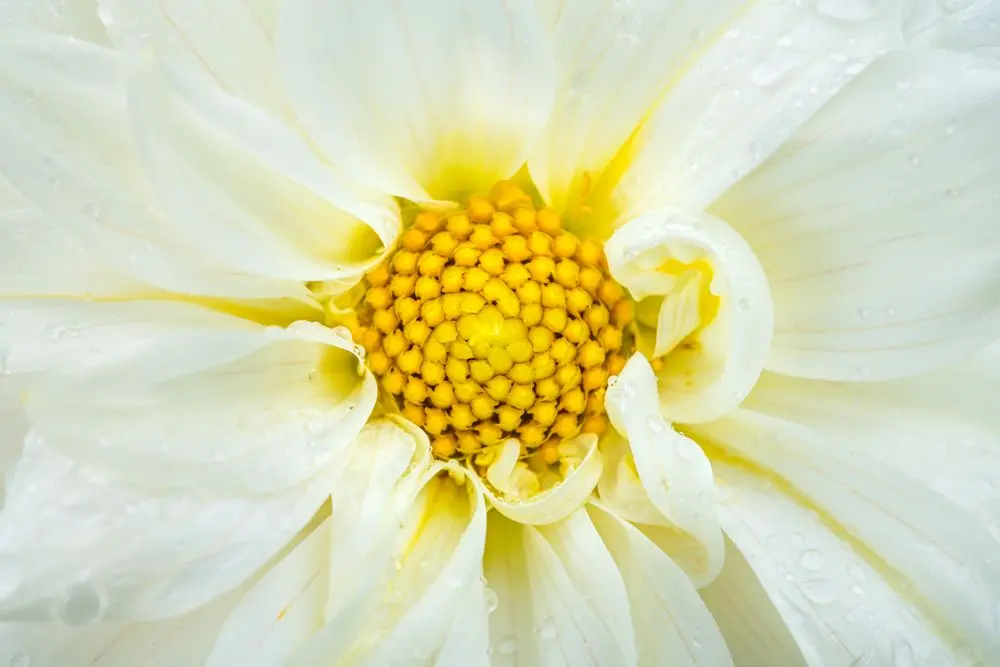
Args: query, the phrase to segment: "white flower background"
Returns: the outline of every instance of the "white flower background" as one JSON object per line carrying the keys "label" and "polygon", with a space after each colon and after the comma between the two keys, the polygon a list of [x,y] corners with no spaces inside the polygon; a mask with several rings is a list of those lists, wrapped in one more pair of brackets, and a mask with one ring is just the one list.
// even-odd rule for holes
{"label": "white flower background", "polygon": [[[1000,3],[992,0],[724,0],[708,3],[648,0],[0,0],[0,551],[0,665],[138,667],[313,665],[602,665],[1000,665],[1000,83]],[[635,297],[664,296],[660,331],[683,319],[685,305],[649,275],[651,264],[692,255],[711,262],[724,311],[699,355],[678,357],[659,375],[637,354],[607,391],[611,434],[593,444],[567,482],[535,503],[515,504],[466,474],[464,487],[446,480],[418,428],[395,419],[370,419],[377,387],[343,330],[327,327],[309,284],[345,290],[391,250],[401,230],[397,198],[430,203],[513,176],[524,164],[547,204],[571,216],[584,180],[594,176],[596,217],[581,228],[604,239],[612,273]]]}

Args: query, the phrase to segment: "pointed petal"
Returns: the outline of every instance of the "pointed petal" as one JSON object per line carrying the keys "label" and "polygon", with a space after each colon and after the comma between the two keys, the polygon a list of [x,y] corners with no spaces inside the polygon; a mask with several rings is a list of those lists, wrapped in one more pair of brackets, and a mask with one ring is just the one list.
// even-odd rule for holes
{"label": "pointed petal", "polygon": [[0,18],[0,29],[26,30],[38,30],[70,36],[100,44],[108,44],[108,35],[99,17],[98,8],[99,0],[76,0],[72,2],[57,4],[36,2],[32,0],[6,0],[3,5],[3,14]]}
{"label": "pointed petal", "polygon": [[0,173],[26,198],[63,226],[71,228],[89,244],[115,263],[117,270],[163,289],[193,294],[254,298],[306,296],[303,284],[265,279],[214,263],[182,239],[179,233],[152,204],[131,130],[125,96],[126,61],[117,53],[96,45],[67,38],[27,32],[0,37]]}
{"label": "pointed petal", "polygon": [[318,481],[282,494],[235,497],[188,490],[150,491],[99,469],[71,460],[36,435],[29,435],[22,455],[12,473],[0,522],[0,601],[0,609],[5,616],[33,620],[53,618],[70,627],[88,627],[101,620],[165,618],[188,611],[234,588],[262,565],[296,534],[318,507],[328,487]]}
{"label": "pointed petal", "polygon": [[[710,463],[697,444],[674,430],[660,415],[656,397],[656,380],[646,359],[637,353],[629,361],[615,383],[607,390],[606,409],[613,426],[628,442],[630,454],[617,461],[615,466],[607,465],[609,472],[614,470],[620,487],[614,495],[605,499],[611,509],[625,518],[632,518],[624,502],[616,502],[618,498],[631,500],[646,508],[637,520],[671,527],[679,551],[667,550],[697,584],[703,585],[711,581],[721,568],[724,545],[714,511],[714,488]],[[648,500],[644,503],[635,487],[638,482]],[[622,470],[622,466],[635,471],[631,479]],[[606,486],[601,489],[603,499],[605,491],[612,492],[614,487]]]}
{"label": "pointed petal", "polygon": [[738,548],[727,537],[725,559],[722,571],[712,583],[698,592],[724,636],[733,660],[737,665],[779,664],[783,667],[806,667],[807,663],[791,633],[790,628]]}
{"label": "pointed petal", "polygon": [[744,576],[757,577],[778,609],[809,664],[906,664],[932,664],[951,652],[926,616],[912,607],[910,601],[889,584],[892,580],[877,562],[866,561],[858,549],[829,530],[818,517],[767,481],[722,463],[718,467],[723,494],[720,516],[727,533],[753,570]]}
{"label": "pointed petal", "polygon": [[205,667],[227,667],[234,665],[253,667],[281,664],[321,625],[328,592],[328,562],[330,534],[329,520],[325,520],[260,579],[238,602],[221,627]]}
{"label": "pointed petal", "polygon": [[[440,476],[441,465],[412,465],[392,488],[378,482],[363,498],[353,494],[339,503],[335,494],[331,527],[330,586],[325,625],[294,655],[293,665],[314,665],[323,660],[358,660],[366,664],[424,665],[442,650],[456,651],[455,642],[465,641],[468,660],[481,661],[486,654],[485,634],[477,645],[468,637],[454,636],[463,632],[461,620],[467,620],[477,626],[485,623],[485,606],[475,607],[476,586],[482,595],[482,556],[486,524],[486,507],[481,495],[465,480],[460,487],[451,476]],[[369,457],[372,465],[382,468],[384,455],[376,459],[360,445],[344,479],[349,479],[361,459]],[[430,450],[424,436],[417,447],[426,456]],[[456,614],[466,610],[482,616],[460,619]],[[359,500],[367,520],[357,517]],[[450,471],[459,479],[463,479],[460,469]],[[393,426],[397,439],[405,431]],[[377,475],[387,482],[393,475]]]}
{"label": "pointed petal", "polygon": [[[153,51],[172,61],[200,70],[228,92],[275,114],[290,114],[279,76],[274,40],[277,17],[277,2],[273,0],[100,0],[112,40],[119,48],[135,52]],[[219,40],[220,31],[224,31],[225,39]]]}
{"label": "pointed petal", "polygon": [[381,191],[415,200],[453,197],[471,192],[485,193],[497,180],[511,176],[525,160],[529,144],[543,129],[551,102],[554,73],[549,48],[533,3],[526,0],[482,0],[473,8],[460,0],[436,0],[430,3],[394,3],[387,0],[355,0],[333,4],[319,0],[293,0],[283,5],[279,22],[278,43],[282,74],[299,118],[328,157]]}
{"label": "pointed petal", "polygon": [[775,304],[776,332],[768,368],[792,375],[829,380],[877,380],[911,375],[948,364],[1000,335],[1000,264],[997,260],[1000,236],[993,212],[1000,199],[994,183],[1000,164],[1000,138],[994,128],[1000,105],[1000,64],[959,53],[904,51],[880,59],[794,135],[790,143],[713,207],[713,211],[734,225],[754,249],[769,279]]}
{"label": "pointed petal", "polygon": [[756,2],[737,15],[727,29],[668,92],[662,103],[652,112],[634,140],[627,168],[612,195],[619,210],[633,212],[652,209],[669,203],[701,210],[778,148],[806,120],[871,61],[899,43],[898,8],[894,0],[872,0],[857,4],[823,0],[816,3]]}
{"label": "pointed petal", "polygon": [[470,473],[470,477],[480,490],[489,500],[492,507],[509,518],[520,523],[539,525],[560,521],[581,507],[591,495],[602,474],[602,458],[599,449],[597,436],[591,434],[583,434],[565,442],[563,448],[577,451],[576,461],[569,467],[567,474],[552,485],[538,490],[519,488],[518,482],[523,480],[522,475],[528,475],[534,480],[535,476],[520,459],[520,443],[516,440],[508,440],[500,449],[495,461],[491,463],[484,479],[475,468]]}
{"label": "pointed petal", "polygon": [[637,658],[626,590],[616,565],[583,508],[561,522],[538,528],[514,523],[498,515],[490,516],[484,567],[488,584],[498,594],[498,606],[490,616],[493,665],[497,667],[526,664],[539,664],[569,667],[612,667],[635,665]]}
{"label": "pointed petal", "polygon": [[722,667],[733,664],[722,635],[691,582],[680,568],[662,551],[637,529],[598,503],[588,505],[587,511],[623,577],[627,591],[638,644],[639,665],[710,665]]}
{"label": "pointed petal", "polygon": [[555,104],[548,130],[528,162],[534,181],[552,207],[564,208],[574,186],[579,187],[584,176],[594,183],[669,86],[697,61],[699,54],[717,38],[725,23],[732,21],[744,3],[737,0],[700,4],[666,0],[646,0],[624,3],[607,0],[578,0],[571,2],[544,1],[540,3],[548,16],[557,72]]}
{"label": "pointed petal", "polygon": [[343,331],[332,331],[316,323],[299,322],[286,329],[263,326],[195,306],[168,302],[116,302],[98,303],[43,301],[11,304],[0,315],[5,326],[8,370],[15,372],[45,372],[32,388],[27,407],[35,428],[47,442],[80,460],[106,467],[153,488],[166,486],[260,493],[288,487],[312,475],[339,454],[362,427],[374,405],[377,392],[374,378],[362,368],[357,353]]}
{"label": "pointed petal", "polygon": [[[607,243],[606,252],[612,274],[638,300],[664,296],[659,312],[655,356],[662,356],[666,366],[660,384],[662,408],[668,420],[687,423],[713,420],[727,413],[744,399],[758,378],[769,352],[773,325],[773,310],[766,277],[748,244],[726,222],[707,214],[671,207],[639,216],[618,229]],[[677,282],[663,282],[670,279],[660,269],[669,260],[692,266],[706,261],[711,269],[710,295],[702,295],[701,300],[718,299],[717,309],[686,293]],[[678,332],[671,329],[690,319]],[[694,341],[696,345],[679,345],[686,341]],[[695,282],[695,294],[702,288]]]}
{"label": "pointed petal", "polygon": [[386,248],[393,246],[399,227],[398,208],[392,200],[350,186],[323,163],[302,138],[277,119],[225,92],[210,80],[161,61],[148,63],[133,81],[128,99],[135,119],[136,131],[153,187],[180,230],[204,252],[241,271],[275,278],[300,281],[343,280],[357,281],[363,272],[382,259]]}
{"label": "pointed petal", "polygon": [[[986,663],[1000,658],[1000,637],[996,623],[996,600],[1000,598],[1000,565],[993,556],[998,544],[979,521],[918,481],[881,462],[852,443],[832,439],[829,434],[763,413],[740,409],[731,416],[710,425],[691,426],[693,435],[776,476],[794,497],[821,513],[841,538],[850,540],[843,552],[860,551],[883,578],[908,591],[906,596],[950,633],[962,638]],[[819,604],[851,583],[835,582],[803,573],[804,597],[811,591]],[[789,518],[767,519],[767,507],[740,513],[740,521],[762,521],[753,531],[764,537],[776,527],[796,524]],[[734,535],[731,520],[725,526],[752,566],[755,560],[746,550],[751,547]],[[837,540],[831,535],[829,541],[817,542],[820,553],[833,548]],[[794,505],[784,502],[778,515],[784,518]],[[850,651],[863,651],[869,648],[863,640]],[[819,523],[810,513],[799,510],[810,522]],[[900,631],[912,646],[912,631]],[[843,568],[830,566],[840,576]]]}

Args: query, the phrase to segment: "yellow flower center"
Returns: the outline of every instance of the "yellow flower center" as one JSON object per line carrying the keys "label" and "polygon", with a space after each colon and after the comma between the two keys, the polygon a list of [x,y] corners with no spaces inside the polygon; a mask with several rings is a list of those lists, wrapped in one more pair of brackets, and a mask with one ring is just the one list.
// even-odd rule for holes
{"label": "yellow flower center", "polygon": [[580,239],[563,229],[559,215],[548,209],[537,209],[528,195],[510,182],[500,182],[487,197],[470,197],[464,209],[443,213],[421,209],[387,261],[367,274],[354,335],[367,348],[367,364],[399,411],[429,434],[434,452],[440,458],[467,457],[512,438],[519,440],[522,454],[552,465],[559,460],[559,444],[580,433],[603,433],[607,426],[603,402],[608,377],[622,371],[631,342],[628,327],[632,319],[632,304],[609,274],[600,242]]}

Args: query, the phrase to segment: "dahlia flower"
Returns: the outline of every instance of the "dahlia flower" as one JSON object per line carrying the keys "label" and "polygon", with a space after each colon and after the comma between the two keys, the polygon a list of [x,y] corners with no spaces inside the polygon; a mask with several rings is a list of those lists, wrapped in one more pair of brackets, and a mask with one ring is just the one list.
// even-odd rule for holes
{"label": "dahlia flower", "polygon": [[9,0],[0,7],[0,465],[5,470],[0,536],[0,664],[65,667],[477,666],[1000,665],[1000,346],[1000,2],[888,0],[475,0]]}

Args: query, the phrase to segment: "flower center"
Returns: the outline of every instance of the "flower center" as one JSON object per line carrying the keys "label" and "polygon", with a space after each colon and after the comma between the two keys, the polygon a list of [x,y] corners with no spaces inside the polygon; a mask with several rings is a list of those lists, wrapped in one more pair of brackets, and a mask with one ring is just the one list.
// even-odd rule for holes
{"label": "flower center", "polygon": [[603,406],[608,377],[622,371],[631,342],[627,329],[632,320],[632,304],[608,272],[601,243],[580,239],[563,229],[559,215],[548,209],[535,209],[529,196],[510,182],[500,182],[487,197],[471,197],[464,208],[444,213],[421,209],[387,261],[367,274],[355,335],[367,349],[367,364],[400,413],[429,433],[435,455],[444,459],[470,456],[514,437],[521,443],[521,456],[556,464],[561,441],[581,433],[603,433],[608,425]]}

